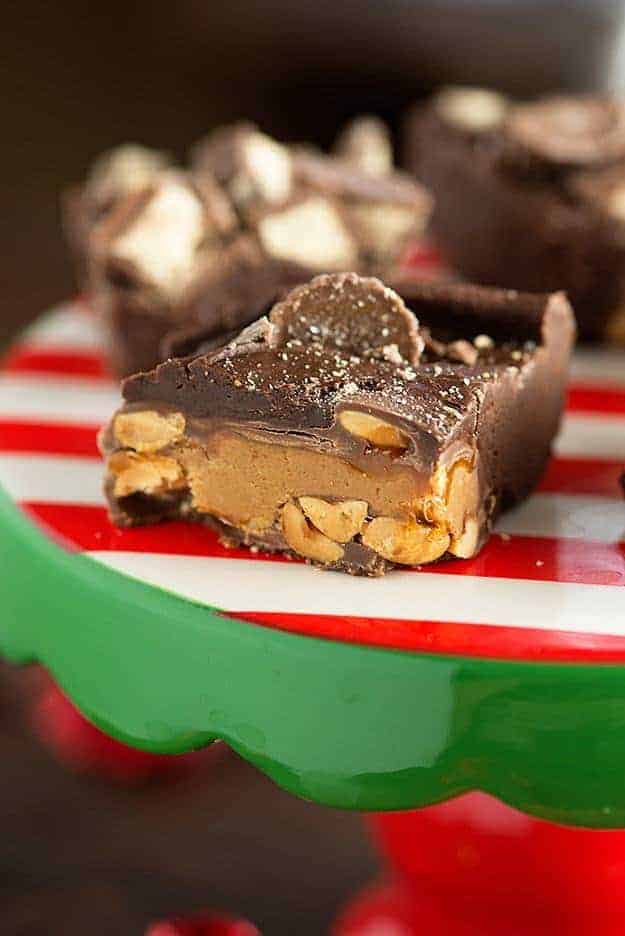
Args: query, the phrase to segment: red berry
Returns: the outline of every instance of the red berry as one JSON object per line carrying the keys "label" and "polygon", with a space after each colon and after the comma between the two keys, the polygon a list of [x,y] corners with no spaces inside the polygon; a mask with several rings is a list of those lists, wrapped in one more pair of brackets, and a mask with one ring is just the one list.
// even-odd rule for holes
{"label": "red berry", "polygon": [[209,912],[185,919],[180,918],[153,923],[148,928],[144,936],[261,936],[260,931],[252,924],[244,920],[216,913]]}
{"label": "red berry", "polygon": [[35,730],[43,742],[54,752],[58,759],[77,770],[98,774],[122,783],[140,783],[158,776],[178,774],[182,768],[188,768],[196,755],[184,755],[180,757],[153,754],[130,747],[105,734],[87,720],[53,682],[49,681],[42,691],[34,706],[33,719]]}

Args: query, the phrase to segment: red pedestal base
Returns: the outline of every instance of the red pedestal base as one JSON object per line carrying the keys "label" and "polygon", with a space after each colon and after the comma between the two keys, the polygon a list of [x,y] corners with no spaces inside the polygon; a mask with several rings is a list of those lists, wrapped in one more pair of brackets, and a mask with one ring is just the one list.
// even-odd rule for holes
{"label": "red pedestal base", "polygon": [[344,913],[333,930],[333,936],[498,936],[620,936],[625,933],[625,832],[575,829],[533,819],[483,794],[473,793],[448,803],[413,812],[381,814],[370,817],[373,834],[391,868],[387,881],[364,892]]}

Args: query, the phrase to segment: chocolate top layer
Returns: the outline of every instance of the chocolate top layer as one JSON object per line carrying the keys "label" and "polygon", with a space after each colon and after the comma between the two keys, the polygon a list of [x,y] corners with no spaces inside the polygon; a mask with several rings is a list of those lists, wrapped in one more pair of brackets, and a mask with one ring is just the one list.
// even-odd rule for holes
{"label": "chocolate top layer", "polygon": [[550,297],[542,294],[525,293],[510,289],[486,288],[464,283],[443,284],[416,283],[412,281],[398,280],[390,283],[420,321],[427,322],[430,329],[440,339],[450,341],[486,334],[497,344],[518,346],[527,342],[542,343],[545,314]]}
{"label": "chocolate top layer", "polygon": [[[359,278],[355,273],[318,276],[310,283],[296,289],[274,307],[269,315],[250,326],[225,347],[191,359],[167,361],[151,372],[127,379],[122,388],[127,403],[150,401],[183,408],[191,416],[250,422],[274,431],[304,432],[332,426],[338,410],[355,406],[371,410],[429,437],[432,456],[461,427],[470,433],[485,385],[496,380],[499,373],[520,374],[535,353],[535,338],[543,337],[556,319],[572,328],[570,307],[562,295],[531,297],[516,293],[464,286],[414,287],[409,303],[425,315],[419,323],[399,295],[375,279]],[[428,328],[435,332],[442,324],[471,341],[477,354],[466,364],[453,346],[436,341],[433,350],[427,348]],[[495,324],[498,311],[508,312],[509,329],[504,343],[485,333],[484,325]]]}

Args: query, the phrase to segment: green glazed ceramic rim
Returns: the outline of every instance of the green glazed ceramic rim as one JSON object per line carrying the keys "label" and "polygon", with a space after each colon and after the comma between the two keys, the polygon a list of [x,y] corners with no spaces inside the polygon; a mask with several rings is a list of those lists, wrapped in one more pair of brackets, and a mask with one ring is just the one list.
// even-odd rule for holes
{"label": "green glazed ceramic rim", "polygon": [[4,493],[0,493],[0,649],[13,663],[43,663],[86,716],[110,735],[144,750],[178,754],[221,739],[292,794],[331,806],[360,810],[394,810],[425,806],[473,789],[488,792],[525,812],[554,821],[598,828],[625,828],[625,667],[616,664],[530,663],[393,650],[296,635],[242,621],[109,570],[87,556],[67,552],[37,529]]}

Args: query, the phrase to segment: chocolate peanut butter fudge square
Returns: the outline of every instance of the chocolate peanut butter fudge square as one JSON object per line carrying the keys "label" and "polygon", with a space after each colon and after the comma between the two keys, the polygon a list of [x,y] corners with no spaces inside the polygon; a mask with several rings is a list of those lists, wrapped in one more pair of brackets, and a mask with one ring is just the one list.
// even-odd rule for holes
{"label": "chocolate peanut butter fudge square", "polygon": [[491,90],[471,88],[446,88],[412,113],[406,125],[406,153],[409,166],[432,191],[436,201],[432,224],[434,234],[452,266],[471,281],[533,291],[566,290],[575,310],[582,337],[625,339],[625,104],[620,100],[604,97],[552,96],[528,103],[516,103]]}
{"label": "chocolate peanut butter fudge square", "polygon": [[560,421],[569,355],[575,332],[572,310],[563,294],[537,296],[465,285],[415,285],[402,297],[379,280],[348,274],[322,275],[296,288],[224,347],[169,361],[123,382],[124,403],[100,437],[106,461],[106,489],[113,521],[122,527],[176,517],[205,522],[217,529],[228,543],[290,553],[322,566],[355,574],[380,575],[394,566],[418,565],[447,557],[468,558],[479,552],[500,509],[527,496],[541,475]]}

